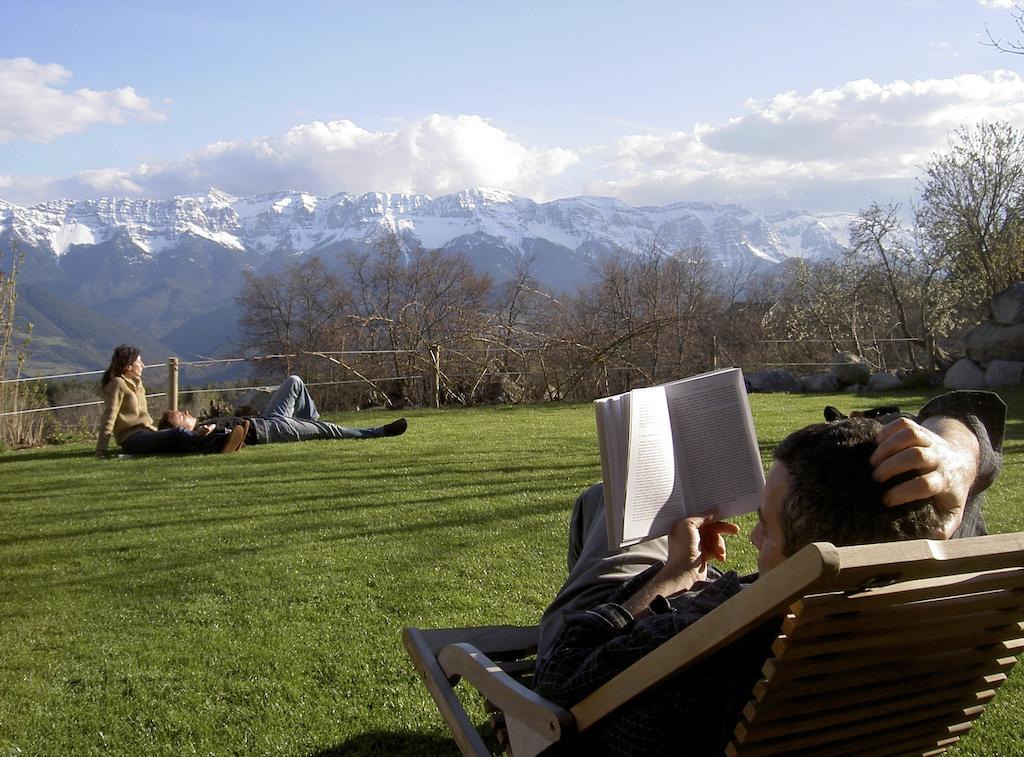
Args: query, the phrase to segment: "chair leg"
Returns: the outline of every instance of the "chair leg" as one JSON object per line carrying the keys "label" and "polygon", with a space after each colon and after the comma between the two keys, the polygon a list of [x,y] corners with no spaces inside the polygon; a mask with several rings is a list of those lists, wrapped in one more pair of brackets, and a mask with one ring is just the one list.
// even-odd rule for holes
{"label": "chair leg", "polygon": [[441,668],[419,630],[415,628],[405,628],[402,633],[404,646],[450,730],[462,754],[468,757],[490,757],[490,751],[480,737],[464,708],[454,692],[453,686]]}

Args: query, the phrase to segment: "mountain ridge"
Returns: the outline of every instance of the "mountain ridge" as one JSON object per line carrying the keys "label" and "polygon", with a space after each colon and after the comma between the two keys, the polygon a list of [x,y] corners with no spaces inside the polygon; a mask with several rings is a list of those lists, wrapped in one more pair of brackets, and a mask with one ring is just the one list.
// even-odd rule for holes
{"label": "mountain ridge", "polygon": [[[87,200],[56,199],[25,208],[0,200],[0,250],[8,251],[15,245],[26,254],[22,280],[108,319],[119,319],[161,344],[166,337],[180,350],[212,355],[209,333],[189,338],[190,324],[210,323],[202,317],[226,306],[239,292],[245,271],[273,272],[301,255],[319,255],[328,263],[348,251],[373,252],[380,239],[393,234],[407,251],[420,248],[464,254],[479,271],[501,281],[511,277],[524,260],[531,260],[531,272],[545,287],[570,292],[591,279],[600,259],[617,251],[640,252],[656,246],[667,251],[701,246],[723,270],[739,266],[770,267],[792,257],[823,258],[848,248],[848,226],[854,214],[794,211],[764,214],[739,205],[692,202],[636,207],[610,197],[582,196],[539,202],[496,189],[475,188],[436,197],[419,194],[378,192],[319,196],[296,189],[238,197],[214,188],[203,194],[162,200],[109,197]],[[90,355],[105,347],[101,333],[90,337]],[[235,329],[224,329],[224,345],[230,345]],[[68,350],[76,340],[68,335]]]}
{"label": "mountain ridge", "polygon": [[[541,203],[498,190],[475,188],[434,198],[420,194],[374,192],[358,195],[342,192],[324,198],[296,189],[237,198],[214,188],[204,195],[180,196],[167,200],[104,198],[93,200],[53,200],[26,208],[0,200],[0,226],[30,247],[60,257],[72,246],[100,244],[122,234],[145,254],[157,254],[188,234],[246,253],[308,252],[333,241],[364,239],[380,232],[392,232],[432,250],[443,248],[475,230],[520,248],[524,239],[545,239],[573,251],[588,242],[624,249],[645,248],[655,239],[668,248],[712,240],[712,252],[730,259],[744,248],[772,263],[788,257],[813,257],[833,252],[849,243],[846,230],[852,213],[812,213],[796,210],[765,215],[739,205],[683,202],[662,206],[631,206],[614,198],[587,196],[557,199]],[[739,233],[725,244],[713,242],[714,230],[724,224]],[[811,228],[819,235],[809,247],[803,236]],[[801,235],[788,234],[795,223]],[[735,248],[733,254],[724,254],[729,243]]]}

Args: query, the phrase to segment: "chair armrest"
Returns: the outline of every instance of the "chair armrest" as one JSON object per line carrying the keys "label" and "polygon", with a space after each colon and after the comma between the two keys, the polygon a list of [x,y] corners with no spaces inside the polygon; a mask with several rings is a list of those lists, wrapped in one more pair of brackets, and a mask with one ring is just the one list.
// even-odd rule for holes
{"label": "chair armrest", "polygon": [[490,625],[484,626],[421,630],[419,631],[430,650],[436,657],[445,646],[456,643],[469,643],[493,659],[501,661],[508,657],[522,657],[531,654],[536,650],[539,633],[539,626]]}
{"label": "chair armrest", "polygon": [[469,643],[457,643],[446,646],[438,656],[438,662],[449,679],[462,677],[472,684],[488,700],[505,713],[507,718],[514,718],[549,740],[557,741],[575,732],[575,719],[569,711],[551,702],[509,676],[493,661]]}

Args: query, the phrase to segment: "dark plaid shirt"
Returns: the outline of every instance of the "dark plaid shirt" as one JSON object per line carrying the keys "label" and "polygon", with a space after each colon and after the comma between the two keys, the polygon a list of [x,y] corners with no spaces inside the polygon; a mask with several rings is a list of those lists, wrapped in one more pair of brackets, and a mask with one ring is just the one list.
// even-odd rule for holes
{"label": "dark plaid shirt", "polygon": [[[779,621],[770,621],[618,710],[588,732],[583,744],[575,741],[572,751],[626,755],[721,754],[729,741],[779,630]],[[534,690],[551,700],[569,708],[648,653],[739,592],[753,577],[739,578],[734,572],[719,575],[670,600],[659,597],[651,605],[652,614],[637,621],[620,605],[661,568],[657,564],[622,585],[603,603],[587,611],[566,614],[565,624],[547,660],[540,663],[533,682]],[[982,491],[990,485],[1000,469],[1006,405],[991,392],[954,391],[933,399],[920,410],[917,421],[939,414],[962,421],[978,436],[981,454],[978,474],[955,537],[979,535],[987,533],[981,511]]]}
{"label": "dark plaid shirt", "polygon": [[[572,751],[600,754],[720,754],[730,738],[779,630],[779,621],[769,622],[620,709],[591,731],[583,744],[576,742]],[[659,596],[651,606],[652,614],[637,621],[620,605],[661,568],[657,564],[620,587],[606,603],[581,613],[570,613],[548,660],[536,670],[533,686],[543,696],[570,707],[636,661],[739,592],[750,578],[741,580],[733,571],[697,585],[690,591],[667,600]]]}

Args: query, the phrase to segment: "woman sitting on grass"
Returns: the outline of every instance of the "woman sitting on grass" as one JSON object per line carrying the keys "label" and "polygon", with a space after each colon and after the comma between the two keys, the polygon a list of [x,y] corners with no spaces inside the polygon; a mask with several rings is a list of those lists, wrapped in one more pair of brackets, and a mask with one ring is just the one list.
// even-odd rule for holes
{"label": "woman sitting on grass", "polygon": [[101,378],[101,389],[104,396],[104,408],[100,423],[96,452],[98,458],[105,458],[111,435],[124,452],[130,454],[235,452],[243,446],[248,424],[236,427],[230,431],[201,434],[178,428],[158,430],[148,412],[144,386],[141,379],[144,366],[139,350],[129,345],[121,345],[114,350],[110,364]]}

